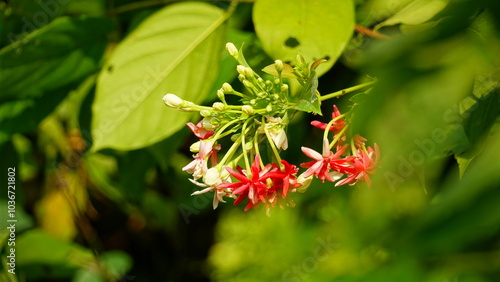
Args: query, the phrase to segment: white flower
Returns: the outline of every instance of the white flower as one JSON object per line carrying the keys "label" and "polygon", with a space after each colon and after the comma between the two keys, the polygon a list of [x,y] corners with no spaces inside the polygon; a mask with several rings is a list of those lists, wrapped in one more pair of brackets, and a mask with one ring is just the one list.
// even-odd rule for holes
{"label": "white flower", "polygon": [[[286,133],[284,129],[286,123],[284,123],[280,117],[276,117],[266,116],[267,121],[265,125],[264,125],[267,129],[272,140],[276,146],[277,148],[281,148],[285,151],[288,147],[288,142]],[[264,128],[260,128],[260,133],[264,133]]]}
{"label": "white flower", "polygon": [[232,192],[227,188],[221,188],[219,184],[232,182],[229,173],[225,174],[224,172],[221,173],[216,167],[208,169],[206,173],[203,178],[203,183],[198,182],[194,180],[190,179],[189,180],[196,185],[205,189],[200,190],[193,193],[190,195],[199,195],[210,191],[214,191],[213,205],[213,209],[217,208],[219,202],[227,203],[223,198],[224,196],[233,197]]}

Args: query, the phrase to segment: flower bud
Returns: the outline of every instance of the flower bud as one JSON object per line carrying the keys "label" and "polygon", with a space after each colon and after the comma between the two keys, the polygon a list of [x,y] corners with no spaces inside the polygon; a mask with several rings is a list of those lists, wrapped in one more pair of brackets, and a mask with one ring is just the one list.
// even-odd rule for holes
{"label": "flower bud", "polygon": [[302,193],[303,193],[308,189],[311,184],[313,179],[313,175],[310,175],[310,176],[306,178],[305,178],[302,173],[297,179],[297,183],[302,184],[301,186],[297,188],[297,192]]}
{"label": "flower bud", "polygon": [[253,88],[253,84],[249,81],[250,80],[244,79],[242,82],[244,86],[248,89],[252,89]]}
{"label": "flower bud", "polygon": [[273,110],[271,105],[267,105],[266,107],[266,111],[269,112],[271,112]]}
{"label": "flower bud", "polygon": [[251,68],[247,67],[246,67],[244,71],[244,75],[249,78],[254,76],[254,72]]}
{"label": "flower bud", "polygon": [[252,115],[254,112],[254,110],[252,106],[248,105],[243,105],[242,108],[243,113],[247,114],[248,115]]}
{"label": "flower bud", "polygon": [[222,89],[218,89],[220,90],[217,90],[217,98],[219,98],[219,100],[223,101],[224,99],[224,92],[222,92]]}
{"label": "flower bud", "polygon": [[200,115],[204,117],[208,117],[211,116],[212,112],[213,111],[207,110],[201,110],[200,113]]}
{"label": "flower bud", "polygon": [[253,148],[253,142],[248,142],[246,143],[245,144],[245,148],[243,148],[247,151],[251,151]]}
{"label": "flower bud", "polygon": [[281,92],[285,92],[286,93],[288,91],[289,87],[287,84],[283,84],[281,87]]}
{"label": "flower bud", "polygon": [[200,141],[198,141],[194,143],[190,146],[190,151],[194,153],[195,153],[199,152],[200,146]]}
{"label": "flower bud", "polygon": [[283,71],[284,67],[283,62],[280,60],[276,60],[275,63],[275,68],[278,73],[281,73]]}
{"label": "flower bud", "polygon": [[163,99],[164,103],[168,106],[174,108],[180,108],[184,101],[181,98],[174,94],[169,94],[171,93],[167,94],[163,97]]}
{"label": "flower bud", "polygon": [[213,102],[212,108],[216,111],[222,111],[224,110],[225,106],[223,103],[219,102],[215,102],[214,104]]}
{"label": "flower bud", "polygon": [[234,90],[230,84],[228,83],[224,83],[222,86],[222,91],[227,94],[230,94],[234,92]]}
{"label": "flower bud", "polygon": [[203,128],[204,128],[209,131],[214,130],[218,128],[218,126],[213,123],[215,123],[215,119],[210,117],[210,118],[205,117],[202,121]]}
{"label": "flower bud", "polygon": [[235,134],[234,134],[230,137],[231,141],[236,142],[236,140],[242,135],[239,133]]}
{"label": "flower bud", "polygon": [[229,41],[226,45],[226,49],[229,54],[236,59],[238,59],[239,52],[238,51],[238,50],[234,44],[230,42]]}
{"label": "flower bud", "polygon": [[237,69],[236,67],[238,73],[242,75],[245,75],[246,67],[245,67],[242,65],[237,65]]}
{"label": "flower bud", "polygon": [[239,74],[238,77],[238,78],[241,82],[245,80],[245,76],[243,74]]}

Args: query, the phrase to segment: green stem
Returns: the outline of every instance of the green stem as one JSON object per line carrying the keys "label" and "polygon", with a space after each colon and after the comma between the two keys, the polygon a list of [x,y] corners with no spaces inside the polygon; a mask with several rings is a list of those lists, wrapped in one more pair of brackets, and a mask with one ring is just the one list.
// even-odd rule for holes
{"label": "green stem", "polygon": [[327,100],[332,98],[341,96],[346,94],[352,92],[362,89],[369,86],[373,85],[376,81],[373,81],[369,82],[361,84],[348,88],[338,91],[328,94],[319,97],[320,101],[322,101]]}
{"label": "green stem", "polygon": [[336,121],[344,117],[345,115],[346,114],[341,114],[343,115],[338,116],[333,119],[328,123],[326,128],[325,129],[323,139],[327,139],[328,138],[328,134],[329,130],[335,121]]}
{"label": "green stem", "polygon": [[234,120],[233,120],[227,123],[219,129],[213,138],[214,142],[215,141],[219,139],[221,134],[231,125],[239,121],[236,119]]}
{"label": "green stem", "polygon": [[342,136],[344,134],[348,127],[348,125],[346,125],[338,134],[334,139],[330,145],[330,149],[333,148],[334,144],[337,143],[337,142]]}
{"label": "green stem", "polygon": [[280,170],[283,170],[284,168],[282,163],[280,162],[282,161],[280,157],[279,153],[274,143],[266,126],[265,125],[264,116],[262,119],[262,125],[264,129],[264,131],[267,137],[269,143],[275,156],[277,160],[278,165],[280,166]]}
{"label": "green stem", "polygon": [[[261,156],[260,151],[258,147],[259,143],[258,138],[258,131],[256,131],[254,135],[254,149],[257,155]],[[264,168],[264,164],[262,160],[262,157],[260,157],[259,160],[260,160],[260,164],[262,169]]]}
{"label": "green stem", "polygon": [[249,178],[251,173],[250,164],[246,148],[245,136],[246,132],[246,128],[250,120],[253,120],[251,119],[247,119],[244,123],[242,129],[241,137],[242,147],[245,163],[247,172],[249,173]]}
{"label": "green stem", "polygon": [[240,145],[241,143],[241,135],[233,144],[226,153],[223,158],[219,163],[218,165],[219,165],[222,167],[225,163],[236,151]]}

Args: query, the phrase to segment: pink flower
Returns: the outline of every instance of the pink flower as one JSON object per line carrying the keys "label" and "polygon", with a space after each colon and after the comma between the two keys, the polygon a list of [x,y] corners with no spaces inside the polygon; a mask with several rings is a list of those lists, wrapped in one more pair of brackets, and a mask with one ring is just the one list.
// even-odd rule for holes
{"label": "pink flower", "polygon": [[[330,128],[329,131],[339,131],[343,129],[345,127],[346,123],[344,119],[340,118],[334,122],[333,123]],[[311,124],[312,125],[319,128],[323,130],[325,130],[327,126],[327,123],[323,123],[319,121],[312,121]],[[332,119],[334,119],[340,116],[341,116],[341,114],[337,107],[334,104],[333,108],[334,110],[332,113]]]}
{"label": "pink flower", "polygon": [[309,148],[305,147],[301,148],[304,153],[311,158],[315,160],[313,161],[301,164],[302,167],[309,168],[304,172],[303,177],[306,178],[310,176],[310,175],[314,175],[318,178],[323,182],[326,178],[329,181],[333,182],[340,178],[342,174],[336,171],[330,171],[331,169],[330,162],[339,158],[344,152],[346,148],[345,146],[334,154],[334,153],[330,151],[328,139],[323,139],[323,154],[319,154],[319,153]]}
{"label": "pink flower", "polygon": [[260,164],[260,158],[257,154],[253,163],[251,166],[250,172],[244,170],[239,166],[237,166],[237,172],[229,167],[225,169],[235,178],[240,182],[228,183],[223,183],[218,187],[225,188],[229,188],[233,191],[233,195],[238,195],[237,199],[235,200],[234,205],[238,205],[240,203],[246,198],[248,198],[248,202],[244,209],[246,211],[257,205],[259,202],[259,190],[264,189],[268,189],[267,178],[270,177],[266,174],[273,168],[270,164],[266,166],[261,171]]}
{"label": "pink flower", "polygon": [[203,140],[204,140],[210,137],[214,134],[214,131],[209,131],[203,127],[203,120],[199,122],[196,125],[190,122],[186,124],[197,137]]}
{"label": "pink flower", "polygon": [[375,149],[368,147],[366,151],[358,148],[358,153],[351,161],[355,171],[348,173],[348,177],[336,183],[335,186],[340,186],[346,184],[355,184],[358,180],[363,179],[369,186],[371,182],[368,174],[373,174],[377,164],[378,164],[380,154],[378,144],[374,144]]}
{"label": "pink flower", "polygon": [[211,154],[213,146],[213,142],[209,142],[201,141],[199,150],[198,154],[194,155],[194,160],[187,165],[182,168],[182,170],[192,174],[195,180],[201,178],[205,174],[208,169],[207,164],[207,157]]}

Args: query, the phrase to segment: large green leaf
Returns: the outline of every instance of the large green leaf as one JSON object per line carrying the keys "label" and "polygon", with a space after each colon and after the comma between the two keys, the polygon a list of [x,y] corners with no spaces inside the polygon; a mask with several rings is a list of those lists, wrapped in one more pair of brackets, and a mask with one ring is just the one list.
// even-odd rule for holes
{"label": "large green leaf", "polygon": [[97,63],[101,57],[106,43],[106,34],[114,27],[109,20],[92,18],[75,18],[63,17],[55,20],[48,25],[31,33],[24,38],[0,50],[0,85],[2,89],[0,93],[0,120],[3,130],[10,133],[19,132],[26,132],[34,129],[40,121],[55,108],[60,101],[88,75],[97,70]]}
{"label": "large green leaf", "polygon": [[307,60],[315,60],[327,57],[328,61],[317,68],[318,75],[322,74],[331,68],[342,52],[352,35],[355,21],[354,16],[354,8],[352,0],[291,0],[287,1],[273,0],[260,0],[255,3],[253,17],[256,33],[262,42],[264,49],[272,58],[295,62],[296,56],[299,51]]}
{"label": "large green leaf", "polygon": [[99,76],[96,95],[93,106],[92,134],[94,139],[93,150],[98,150],[106,147],[127,150],[141,148],[159,141],[171,135],[181,128],[191,117],[186,113],[165,107],[161,98],[168,93],[174,93],[186,100],[198,103],[203,101],[216,78],[220,54],[223,48],[225,28],[224,23],[227,16],[222,10],[205,3],[189,2],[171,5],[154,14],[147,19],[119,44]]}
{"label": "large green leaf", "polygon": [[400,24],[404,24],[415,25],[423,23],[429,20],[441,11],[446,7],[449,1],[447,0],[415,0],[406,6],[391,17],[383,22],[377,25],[376,30],[384,26],[388,26]]}

